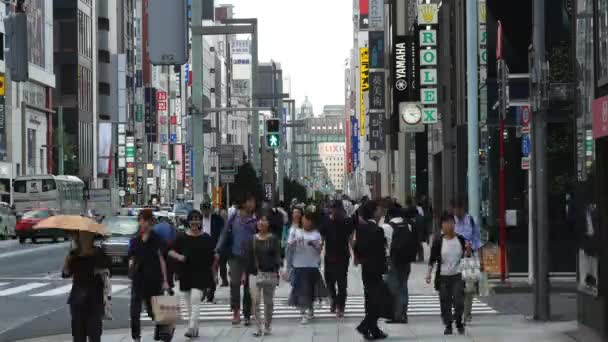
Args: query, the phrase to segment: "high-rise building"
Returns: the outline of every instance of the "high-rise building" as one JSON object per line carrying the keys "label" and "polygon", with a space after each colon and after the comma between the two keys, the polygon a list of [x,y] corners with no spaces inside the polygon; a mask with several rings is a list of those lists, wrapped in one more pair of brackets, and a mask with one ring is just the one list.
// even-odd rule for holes
{"label": "high-rise building", "polygon": [[[0,76],[4,77],[3,92],[0,97],[0,201],[10,203],[11,180],[17,176],[52,173],[56,150],[54,149],[53,126],[57,116],[52,112],[53,101],[52,96],[56,83],[53,52],[63,47],[54,45],[53,35],[58,29],[53,22],[53,0],[32,0],[27,3],[26,12],[28,19],[27,27],[28,43],[29,79],[18,86],[16,82],[11,82],[5,66],[6,56],[2,47],[0,54]],[[15,11],[15,1],[5,1],[0,7],[0,41],[6,41],[3,18]]]}
{"label": "high-rise building", "polygon": [[97,94],[97,29],[94,25],[96,16],[96,0],[57,0],[51,1],[53,6],[53,15],[55,30],[55,50],[54,61],[57,78],[57,84],[53,102],[54,108],[63,107],[64,152],[69,154],[65,156],[65,173],[77,175],[82,178],[86,183],[93,184],[96,177],[97,149],[97,108],[96,104]]}

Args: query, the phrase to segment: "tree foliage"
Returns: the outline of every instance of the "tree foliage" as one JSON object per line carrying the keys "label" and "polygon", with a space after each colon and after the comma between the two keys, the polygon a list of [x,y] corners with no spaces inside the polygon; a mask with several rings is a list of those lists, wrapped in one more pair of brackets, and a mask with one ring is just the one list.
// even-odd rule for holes
{"label": "tree foliage", "polygon": [[285,188],[284,193],[286,201],[290,201],[295,198],[300,202],[305,202],[307,198],[307,191],[305,186],[294,180],[288,178],[284,178],[284,186]]}
{"label": "tree foliage", "polygon": [[[257,200],[260,201],[263,196],[263,189],[260,181],[251,163],[245,163],[239,168],[235,178],[235,183],[230,185],[230,199],[231,203],[239,202],[245,195],[250,193],[255,195]],[[224,196],[224,202],[226,199],[226,186],[224,186],[223,194]]]}

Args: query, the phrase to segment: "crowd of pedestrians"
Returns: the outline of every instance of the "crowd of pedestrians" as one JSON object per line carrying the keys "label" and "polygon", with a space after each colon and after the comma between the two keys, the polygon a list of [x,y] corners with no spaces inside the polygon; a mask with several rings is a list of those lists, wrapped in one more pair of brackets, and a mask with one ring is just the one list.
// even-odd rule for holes
{"label": "crowd of pedestrians", "polygon": [[[464,334],[466,324],[472,320],[471,312],[474,291],[466,291],[460,267],[463,259],[476,253],[481,246],[479,226],[466,212],[462,201],[453,201],[452,213],[439,216],[439,229],[433,229],[432,210],[424,197],[416,203],[409,198],[404,208],[394,199],[350,201],[346,198],[307,205],[293,201],[289,207],[274,207],[266,201],[258,207],[255,194],[245,194],[223,215],[214,212],[209,204],[202,204],[201,211],[193,210],[187,217],[185,231],[178,234],[170,222],[156,222],[150,210],[142,210],[138,215],[139,231],[129,244],[129,277],[132,281],[130,313],[132,339],[141,341],[140,315],[144,307],[151,320],[155,319],[152,304],[153,297],[173,293],[174,286],[179,283],[179,295],[183,298],[189,323],[185,336],[192,339],[199,336],[199,312],[202,301],[214,302],[217,286],[229,287],[233,326],[254,324],[254,337],[271,335],[275,292],[282,280],[292,287],[287,304],[300,310],[300,324],[308,324],[315,319],[315,304],[328,299],[331,312],[340,320],[347,313],[348,275],[350,265],[360,267],[365,299],[365,316],[356,329],[367,341],[387,338],[377,323],[381,317],[391,324],[408,324],[408,283],[413,263],[424,261],[424,242],[430,245],[426,283],[433,281],[440,298],[441,316],[447,334],[453,334],[453,323],[460,334]],[[74,236],[75,246],[66,259],[63,271],[64,277],[73,277],[73,286],[69,301],[74,341],[100,341],[103,318],[109,314],[105,277],[109,276],[109,262],[102,249],[94,246],[93,235]],[[156,340],[170,341],[174,327],[156,324],[154,335]]]}

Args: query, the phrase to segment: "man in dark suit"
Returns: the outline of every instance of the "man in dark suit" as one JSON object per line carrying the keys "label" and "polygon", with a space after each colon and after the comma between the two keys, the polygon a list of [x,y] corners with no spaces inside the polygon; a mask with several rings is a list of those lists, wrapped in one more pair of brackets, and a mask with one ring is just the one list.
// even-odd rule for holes
{"label": "man in dark suit", "polygon": [[[203,203],[201,206],[201,211],[203,215],[203,232],[209,234],[213,240],[213,244],[216,245],[219,240],[222,231],[224,227],[224,219],[220,215],[213,213],[212,207],[210,203]],[[221,286],[228,286],[227,275],[227,271],[226,260],[220,260],[220,266],[219,264],[221,282]],[[213,302],[214,298],[215,288],[209,290],[206,297],[208,302]]]}
{"label": "man in dark suit", "polygon": [[385,339],[387,336],[378,326],[378,320],[381,314],[383,286],[384,286],[382,276],[386,269],[385,235],[383,229],[379,227],[377,223],[383,214],[382,209],[376,201],[368,201],[359,208],[359,223],[356,228],[356,233],[354,251],[357,262],[362,266],[362,279],[364,287],[365,305],[365,317],[356,330],[367,340]]}

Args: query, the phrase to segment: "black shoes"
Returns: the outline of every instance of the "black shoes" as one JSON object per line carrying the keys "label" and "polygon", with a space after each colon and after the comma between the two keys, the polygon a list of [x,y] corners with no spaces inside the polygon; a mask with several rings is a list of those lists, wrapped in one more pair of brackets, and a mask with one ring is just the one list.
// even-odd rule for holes
{"label": "black shoes", "polygon": [[362,335],[365,340],[376,340],[385,339],[389,336],[377,327],[373,329],[369,329],[360,325],[356,327],[356,330]]}
{"label": "black shoes", "polygon": [[453,333],[453,329],[451,324],[447,326],[446,327],[444,331],[444,335],[452,335]]}
{"label": "black shoes", "polygon": [[464,335],[465,333],[465,328],[463,323],[456,323],[456,327],[458,332],[460,335]]}

